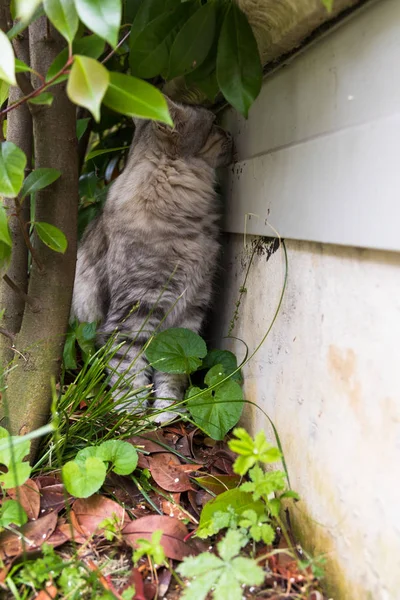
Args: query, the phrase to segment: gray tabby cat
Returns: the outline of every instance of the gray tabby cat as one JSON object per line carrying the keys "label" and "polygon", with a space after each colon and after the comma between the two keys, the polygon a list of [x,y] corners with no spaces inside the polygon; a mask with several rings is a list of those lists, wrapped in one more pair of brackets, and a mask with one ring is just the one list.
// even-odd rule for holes
{"label": "gray tabby cat", "polygon": [[[124,399],[124,408],[134,411],[143,406],[135,389],[148,394],[152,383],[155,400],[154,407],[159,410],[182,398],[187,382],[185,376],[160,373],[151,369],[142,350],[143,346],[154,332],[171,327],[184,327],[199,333],[211,297],[213,277],[217,267],[219,210],[215,190],[215,168],[230,164],[232,157],[231,137],[215,124],[215,115],[204,108],[180,105],[167,100],[175,128],[152,121],[135,120],[136,129],[126,167],[111,188],[102,214],[90,224],[85,233],[78,255],[73,301],[73,315],[81,321],[100,321],[98,343],[102,344],[118,330],[118,342],[126,342],[115,354],[108,365],[112,374],[109,383],[121,389],[114,399]],[[158,421],[170,419],[173,413],[162,413]]]}

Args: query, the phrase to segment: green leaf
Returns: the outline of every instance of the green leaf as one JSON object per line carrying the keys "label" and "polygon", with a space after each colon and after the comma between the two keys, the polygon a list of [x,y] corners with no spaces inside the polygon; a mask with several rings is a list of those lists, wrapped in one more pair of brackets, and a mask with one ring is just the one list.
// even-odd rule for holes
{"label": "green leaf", "polygon": [[119,440],[109,440],[104,442],[97,447],[97,452],[96,456],[104,461],[112,462],[112,470],[119,475],[128,475],[134,471],[138,462],[138,455],[137,451],[130,443]]}
{"label": "green leaf", "polygon": [[0,241],[8,246],[12,247],[12,241],[8,223],[8,219],[6,210],[3,204],[0,202]]}
{"label": "green leaf", "polygon": [[12,524],[19,526],[21,526],[27,523],[28,519],[27,515],[20,503],[14,500],[5,500],[2,505],[0,511],[0,527],[6,527]]}
{"label": "green leaf", "polygon": [[187,406],[197,426],[207,433],[211,437],[216,440],[222,440],[230,429],[236,425],[239,420],[242,413],[243,405],[243,394],[239,385],[234,380],[228,380],[214,389],[210,390],[203,390],[195,387],[189,388]]}
{"label": "green leaf", "polygon": [[65,464],[62,469],[62,475],[64,484],[68,492],[72,495],[79,498],[87,498],[99,490],[104,482],[106,475],[106,466],[103,461],[95,457],[88,457],[85,462],[80,462],[70,461]]}
{"label": "green leaf", "polygon": [[45,244],[54,251],[64,254],[67,248],[68,244],[67,240],[64,234],[61,230],[54,226],[48,223],[42,222],[35,222],[34,225],[37,234],[44,244]]}
{"label": "green leaf", "polygon": [[286,485],[285,473],[281,471],[276,471],[264,472],[260,466],[256,465],[248,472],[251,480],[244,483],[240,486],[240,490],[253,493],[253,498],[257,500],[262,497],[267,498],[271,494],[284,489]]}
{"label": "green leaf", "polygon": [[334,0],[321,0],[322,3],[325,7],[329,13],[332,12],[333,7],[334,3]]}
{"label": "green leaf", "polygon": [[24,171],[27,160],[23,151],[11,142],[2,142],[0,148],[0,195],[7,197],[13,198],[17,196],[21,188],[24,177]]}
{"label": "green leaf", "polygon": [[168,79],[171,79],[179,75],[183,75],[197,68],[206,58],[211,48],[216,30],[217,12],[216,4],[212,3],[207,3],[194,13],[184,25],[177,35],[172,46],[169,61],[169,66]]}
{"label": "green leaf", "polygon": [[109,73],[106,68],[94,59],[80,55],[76,55],[74,61],[68,81],[67,90],[68,97],[75,103],[88,109],[93,115],[94,119],[98,122],[100,119],[100,106],[109,83]]}
{"label": "green leaf", "polygon": [[180,5],[174,10],[163,13],[151,21],[136,35],[131,34],[130,43],[130,63],[132,74],[142,78],[149,79],[158,75],[168,70],[169,56],[171,46],[177,30],[190,14],[192,7],[190,3],[185,3]]}
{"label": "green leaf", "polygon": [[235,578],[242,584],[246,585],[261,586],[264,581],[265,577],[265,573],[263,569],[253,560],[245,557],[239,557],[235,558],[232,562],[232,567],[235,574]]}
{"label": "green leaf", "polygon": [[76,346],[75,344],[76,340],[76,336],[74,331],[68,331],[67,333],[63,351],[63,358],[64,368],[67,370],[74,370],[77,368],[76,353]]}
{"label": "green leaf", "polygon": [[[101,38],[94,34],[73,41],[73,55],[81,55],[97,59],[104,53],[105,43]],[[53,78],[65,65],[68,60],[68,48],[63,49],[50,66],[46,75],[46,82]],[[67,74],[59,77],[56,81],[58,83],[69,78]]]}
{"label": "green leaf", "polygon": [[25,64],[22,60],[15,58],[15,71],[16,73],[23,72],[33,72],[33,68],[32,70],[26,63]]}
{"label": "green leaf", "polygon": [[219,39],[217,57],[217,79],[221,90],[227,101],[246,118],[251,105],[260,92],[262,81],[262,68],[256,41],[254,35],[245,15],[239,8],[236,3],[232,2],[225,16]]}
{"label": "green leaf", "polygon": [[48,92],[43,92],[37,96],[32,98],[28,100],[29,103],[37,105],[46,105],[51,106],[53,102],[54,98],[52,94]]}
{"label": "green leaf", "polygon": [[136,12],[131,31],[131,43],[147,25],[162,14],[179,6],[180,4],[180,0],[142,0]]}
{"label": "green leaf", "polygon": [[8,466],[8,473],[0,473],[0,483],[4,489],[8,489],[17,487],[23,485],[29,477],[31,473],[31,468],[28,462],[15,462],[14,466],[12,463]]}
{"label": "green leaf", "polygon": [[229,600],[242,600],[243,596],[242,590],[240,586],[230,568],[229,569],[225,568],[217,584],[213,593],[213,600],[225,600],[229,597]]}
{"label": "green leaf", "polygon": [[22,22],[26,22],[30,20],[36,10],[39,6],[43,0],[14,0],[15,12],[15,19],[21,20]]}
{"label": "green leaf", "polygon": [[89,123],[90,121],[90,117],[86,118],[78,119],[76,125],[76,132],[78,141],[80,140],[86,131]]}
{"label": "green leaf", "polygon": [[121,0],[75,0],[75,5],[80,19],[90,30],[109,43],[113,47],[117,46],[118,38],[118,34],[120,26],[122,9],[121,6]]}
{"label": "green leaf", "polygon": [[15,72],[15,58],[13,49],[11,43],[8,38],[6,34],[0,29],[0,79],[11,85],[16,85]]}
{"label": "green leaf", "polygon": [[155,336],[146,350],[146,355],[149,361],[156,370],[168,373],[174,373],[189,374],[198,369],[201,364],[201,359],[206,355],[207,351],[206,345],[203,339],[198,335],[192,331],[182,328],[172,328],[161,332]]}
{"label": "green leaf", "polygon": [[9,84],[1,80],[0,81],[0,109],[4,103],[8,98],[9,94]]}
{"label": "green leaf", "polygon": [[[214,349],[209,351],[203,361],[202,365],[202,369],[210,369],[216,365],[221,364],[227,376],[236,370],[238,366],[236,357],[231,351]],[[242,383],[243,379],[239,370],[231,378],[235,380],[239,382],[237,383]]]}
{"label": "green leaf", "polygon": [[30,441],[26,440],[19,436],[10,436],[8,432],[3,428],[1,428],[1,437],[3,441],[2,445],[2,449],[0,452],[0,464],[4,465],[9,469],[13,463],[21,462],[30,452]]}
{"label": "green leaf", "polygon": [[9,267],[11,257],[12,253],[12,249],[10,245],[4,243],[4,242],[0,241],[0,275],[3,276],[7,271]]}
{"label": "green leaf", "polygon": [[251,494],[238,489],[233,489],[225,492],[219,495],[205,504],[201,513],[200,518],[199,527],[196,533],[198,537],[203,538],[213,534],[213,529],[212,525],[213,517],[216,512],[226,512],[228,507],[231,507],[236,515],[240,516],[246,511],[250,509],[255,511],[257,515],[262,516],[265,512],[265,504],[261,501],[254,501]]}
{"label": "green leaf", "polygon": [[86,155],[85,160],[87,161],[101,155],[106,154],[113,152],[125,150],[129,147],[126,146],[120,146],[122,147],[113,148],[109,148],[97,150],[93,150]]}
{"label": "green leaf", "polygon": [[254,465],[259,462],[268,464],[278,461],[282,456],[278,449],[274,447],[266,440],[265,433],[261,431],[257,433],[254,439],[242,428],[236,428],[232,434],[238,439],[233,439],[228,442],[229,448],[239,455],[234,464],[234,471],[242,476]]}
{"label": "green leaf", "polygon": [[50,168],[38,168],[33,171],[28,175],[24,181],[20,194],[21,199],[28,195],[40,190],[48,186],[58,179],[61,175],[61,172],[56,169]]}
{"label": "green leaf", "polygon": [[234,530],[232,529],[227,532],[225,536],[217,545],[218,552],[221,558],[225,561],[230,561],[234,557],[239,554],[242,547],[246,544],[247,540],[239,530]]}
{"label": "green leaf", "polygon": [[173,126],[172,120],[169,114],[168,107],[166,100],[162,93],[156,88],[150,84],[135,77],[115,72],[110,72],[110,82],[104,98],[104,104],[109,108],[117,112],[129,116],[157,120]]}
{"label": "green leaf", "polygon": [[95,346],[97,323],[95,322],[87,323],[89,322],[81,322],[77,327],[75,332],[78,343],[83,353],[86,355],[90,354],[95,350]]}
{"label": "green leaf", "polygon": [[72,42],[78,30],[79,22],[78,15],[75,8],[74,0],[43,0],[44,8],[47,16],[53,25],[70,44]]}

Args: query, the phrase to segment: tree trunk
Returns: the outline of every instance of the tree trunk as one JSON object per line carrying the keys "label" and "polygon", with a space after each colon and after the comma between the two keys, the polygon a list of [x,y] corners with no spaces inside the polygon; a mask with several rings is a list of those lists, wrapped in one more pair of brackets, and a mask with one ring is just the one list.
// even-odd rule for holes
{"label": "tree trunk", "polygon": [[[32,119],[28,106],[24,104],[9,113],[7,121],[7,140],[15,144],[24,151],[27,157],[27,173],[30,169],[32,154]],[[27,292],[28,282],[28,252],[17,217],[11,217],[9,222],[13,244],[12,258],[7,274],[19,287],[22,291]],[[0,280],[0,308],[5,310],[4,317],[4,326],[7,331],[15,335],[20,331],[25,304],[23,297],[10,288],[4,280]],[[26,31],[12,41],[17,58],[30,65],[28,32]],[[4,370],[14,357],[9,337],[1,336],[0,341],[0,365]],[[6,31],[11,28],[12,24],[8,2],[3,3],[1,9],[1,28]],[[9,103],[17,101],[23,94],[19,87],[11,86],[9,96]],[[21,212],[25,222],[29,220],[30,209],[28,200],[26,201]],[[14,199],[5,199],[4,204],[12,212],[14,208]]]}
{"label": "tree trunk", "polygon": [[[35,220],[51,223],[63,231],[68,239],[68,249],[64,255],[52,251],[36,237],[34,243],[38,257],[44,268],[42,273],[34,263],[30,275],[28,296],[40,300],[39,312],[33,312],[26,306],[20,332],[17,337],[16,346],[18,353],[14,361],[15,367],[9,375],[7,398],[9,414],[9,427],[13,433],[24,434],[41,426],[48,420],[51,397],[51,379],[57,377],[60,368],[64,339],[68,323],[75,271],[77,236],[78,172],[78,161],[75,108],[67,99],[64,83],[50,89],[54,96],[52,107],[44,106],[33,113],[33,124],[35,167],[52,167],[61,171],[62,176],[48,188],[36,194],[36,211]],[[54,59],[64,47],[64,42],[59,34],[41,17],[29,27],[31,66],[44,75]]]}

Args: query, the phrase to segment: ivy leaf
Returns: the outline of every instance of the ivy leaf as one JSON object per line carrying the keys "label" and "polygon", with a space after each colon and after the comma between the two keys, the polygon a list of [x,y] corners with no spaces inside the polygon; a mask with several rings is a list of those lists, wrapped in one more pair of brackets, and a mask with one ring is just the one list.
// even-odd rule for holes
{"label": "ivy leaf", "polygon": [[106,475],[106,466],[103,461],[95,457],[88,457],[85,462],[68,461],[62,468],[62,476],[65,487],[70,494],[79,498],[87,498],[99,490],[104,482]]}
{"label": "ivy leaf", "polygon": [[212,45],[216,30],[217,12],[216,4],[212,3],[207,3],[197,10],[184,25],[177,35],[172,46],[170,55],[168,79],[171,79],[179,75],[183,75],[197,68],[206,58]]}
{"label": "ivy leaf", "polygon": [[15,19],[20,20],[23,22],[27,22],[33,15],[36,10],[39,6],[43,0],[14,0],[15,12]]}
{"label": "ivy leaf", "polygon": [[[201,390],[200,388],[194,387],[189,388],[187,406],[198,427],[204,431],[213,439],[218,440],[222,440],[230,429],[236,425],[239,420],[242,413],[243,405],[243,394],[241,388],[238,383],[232,380],[227,380],[214,389]],[[209,376],[206,382],[214,384],[224,376],[215,374],[214,377]],[[221,365],[216,366],[219,374]]]}
{"label": "ivy leaf", "polygon": [[46,105],[51,106],[53,102],[54,98],[52,94],[48,92],[44,92],[28,100],[29,103],[37,105]]}
{"label": "ivy leaf", "polygon": [[24,484],[30,476],[31,470],[29,463],[25,462],[15,462],[15,464],[10,463],[8,467],[8,473],[0,473],[0,483],[3,487],[5,489],[15,488]]}
{"label": "ivy leaf", "polygon": [[0,148],[0,195],[12,198],[17,196],[21,188],[24,177],[24,171],[27,159],[23,151],[11,142],[2,142]]}
{"label": "ivy leaf", "polygon": [[97,122],[100,120],[100,106],[107,89],[109,82],[109,73],[107,69],[96,60],[82,55],[76,55],[74,61],[68,81],[67,90],[68,97],[75,103],[86,108],[90,111]]}
{"label": "ivy leaf", "polygon": [[35,222],[34,225],[36,232],[43,243],[53,250],[60,253],[64,254],[67,248],[68,244],[67,240],[63,232],[58,228],[48,223],[42,222]]}
{"label": "ivy leaf", "polygon": [[12,247],[12,241],[8,223],[7,213],[3,204],[0,202],[0,241],[10,247]]}
{"label": "ivy leaf", "polygon": [[203,339],[198,335],[192,331],[184,328],[171,328],[162,332],[155,336],[146,350],[146,357],[155,369],[162,372],[171,373],[189,374],[196,370],[201,364],[201,359],[206,355],[207,351],[206,345]]}
{"label": "ivy leaf", "polygon": [[98,446],[96,456],[104,461],[110,462],[112,465],[112,470],[119,475],[128,475],[134,471],[138,462],[138,454],[136,449],[130,443],[119,440],[109,440],[104,442]]}
{"label": "ivy leaf", "polygon": [[27,514],[21,505],[17,501],[13,500],[5,500],[2,505],[0,511],[0,527],[6,527],[12,524],[19,526],[24,525],[28,520]]}
{"label": "ivy leaf", "polygon": [[[235,371],[238,366],[236,357],[231,351],[214,349],[209,352],[203,360],[202,369],[210,369],[216,365],[222,365],[224,371],[226,375],[229,375]],[[240,370],[232,375],[232,379],[233,379],[239,383],[242,383],[243,379]]]}
{"label": "ivy leaf", "polygon": [[168,107],[166,100],[162,93],[156,88],[150,84],[135,77],[115,72],[110,72],[110,82],[104,98],[104,104],[109,108],[117,112],[129,116],[157,120],[173,126],[172,120],[169,114]]}
{"label": "ivy leaf", "polygon": [[219,86],[226,100],[246,118],[251,105],[260,92],[262,81],[262,68],[257,45],[254,35],[245,15],[239,8],[236,3],[232,2],[225,16],[219,39],[217,55],[217,78]]}
{"label": "ivy leaf", "polygon": [[233,439],[228,442],[229,448],[239,456],[236,460],[233,467],[235,472],[241,475],[246,474],[249,469],[258,462],[269,464],[277,461],[281,458],[281,454],[278,449],[267,442],[264,431],[257,433],[254,439],[242,428],[236,428],[232,433],[238,439]]}
{"label": "ivy leaf", "polygon": [[[85,36],[82,38],[74,40],[72,47],[74,55],[83,55],[94,59],[98,59],[104,51],[105,43],[101,38],[94,34],[89,36]],[[50,66],[46,75],[46,82],[53,78],[65,65],[68,59],[68,48],[64,48],[57,56]],[[55,81],[58,83],[69,78],[67,74],[61,76]]]}
{"label": "ivy leaf", "polygon": [[246,511],[252,509],[259,517],[265,513],[265,504],[261,501],[254,501],[252,495],[239,489],[233,489],[222,493],[215,498],[206,503],[201,513],[200,518],[199,527],[196,533],[197,537],[204,538],[214,534],[215,530],[213,521],[215,514],[220,512],[230,514],[230,518],[233,514],[239,517]]}
{"label": "ivy leaf", "polygon": [[20,194],[21,199],[28,195],[40,190],[48,186],[57,180],[61,176],[61,172],[56,169],[50,168],[38,168],[33,171],[28,175],[24,181]]}
{"label": "ivy leaf", "polygon": [[107,41],[113,47],[117,46],[119,28],[120,28],[122,8],[121,7],[121,0],[75,0],[75,5],[80,19],[91,31]]}
{"label": "ivy leaf", "polygon": [[43,0],[44,8],[47,16],[53,25],[70,44],[72,42],[78,30],[79,20],[74,4],[74,0]]}

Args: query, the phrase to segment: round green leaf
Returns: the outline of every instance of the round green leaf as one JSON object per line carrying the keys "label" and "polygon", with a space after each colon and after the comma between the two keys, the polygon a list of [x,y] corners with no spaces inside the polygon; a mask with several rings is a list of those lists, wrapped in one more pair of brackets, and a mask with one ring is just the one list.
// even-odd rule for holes
{"label": "round green leaf", "polygon": [[0,79],[12,85],[16,85],[15,74],[15,58],[12,46],[6,34],[0,29]]}
{"label": "round green leaf", "polygon": [[17,487],[23,485],[29,477],[31,472],[31,466],[26,462],[18,462],[13,465],[12,462],[8,467],[8,473],[0,473],[0,483],[4,489],[8,489]]}
{"label": "round green leaf", "polygon": [[80,55],[76,55],[74,60],[67,86],[67,93],[69,97],[74,103],[84,107],[90,111],[97,122],[100,120],[100,106],[109,83],[109,73],[106,68],[94,59]]}
{"label": "round green leaf", "polygon": [[[237,368],[237,360],[235,355],[231,351],[214,349],[208,352],[207,356],[203,359],[202,369],[209,369],[213,367],[218,364],[221,364],[227,376],[234,372]],[[240,383],[243,381],[240,371],[238,371],[231,377]]]}
{"label": "round green leaf", "polygon": [[74,0],[43,0],[43,5],[47,16],[53,25],[70,44],[72,42],[78,30],[79,22],[78,15],[75,8]]}
{"label": "round green leaf", "polygon": [[28,195],[32,193],[42,189],[48,186],[58,179],[61,175],[61,172],[56,169],[50,168],[38,168],[33,171],[28,175],[24,181],[20,194],[21,198],[23,198]]}
{"label": "round green leaf", "polygon": [[121,0],[75,0],[75,5],[80,19],[92,32],[109,42],[114,48],[117,44],[122,12],[121,5]]}
{"label": "round green leaf", "polygon": [[171,79],[179,75],[183,75],[197,68],[205,60],[212,45],[216,30],[216,24],[217,8],[215,3],[207,3],[202,6],[184,25],[177,35],[171,49],[168,78]]}
{"label": "round green leaf", "polygon": [[12,198],[17,196],[21,188],[24,177],[24,171],[27,159],[23,151],[11,142],[2,142],[0,148],[0,195]]}
{"label": "round green leaf", "polygon": [[[239,420],[242,413],[243,405],[243,394],[240,386],[234,380],[228,380],[212,390],[202,390],[199,388],[193,387],[189,389],[187,406],[197,425],[211,437],[216,440],[223,440],[227,432],[236,425]],[[193,397],[200,393],[201,395]]]}
{"label": "round green leaf", "polygon": [[129,116],[157,120],[173,126],[172,120],[169,114],[166,99],[159,90],[150,84],[137,78],[127,75],[115,72],[110,72],[110,82],[104,98],[104,104],[108,107],[119,113]]}
{"label": "round green leaf", "polygon": [[171,328],[160,333],[152,340],[146,351],[146,355],[149,361],[156,370],[168,373],[174,373],[189,374],[198,369],[201,364],[201,359],[206,355],[207,351],[206,345],[203,339],[198,335],[190,330],[182,328]]}
{"label": "round green leaf", "polygon": [[7,213],[2,203],[0,203],[0,241],[8,246],[12,247],[12,241],[9,228],[8,221]]}
{"label": "round green leaf", "polygon": [[112,463],[112,469],[116,474],[123,475],[128,475],[134,471],[138,462],[138,456],[137,451],[130,443],[119,440],[110,440],[102,443],[97,449],[97,457],[105,461]]}
{"label": "round green leaf", "polygon": [[79,498],[87,498],[99,490],[104,482],[106,475],[106,466],[103,461],[95,457],[88,457],[85,462],[79,462],[71,461],[66,463],[62,469],[62,476],[65,487],[70,494]]}
{"label": "round green leaf", "polygon": [[42,222],[35,222],[34,224],[36,232],[39,237],[42,241],[46,245],[53,250],[60,253],[65,253],[68,245],[67,239],[62,231],[56,227],[48,223]]}
{"label": "round green leaf", "polygon": [[257,45],[254,35],[245,15],[239,8],[236,3],[232,2],[225,16],[218,43],[217,62],[217,78],[219,86],[227,101],[247,119],[249,108],[260,92],[262,81],[262,68]]}

